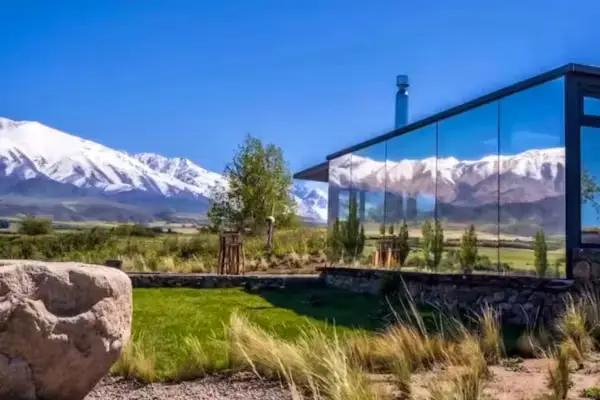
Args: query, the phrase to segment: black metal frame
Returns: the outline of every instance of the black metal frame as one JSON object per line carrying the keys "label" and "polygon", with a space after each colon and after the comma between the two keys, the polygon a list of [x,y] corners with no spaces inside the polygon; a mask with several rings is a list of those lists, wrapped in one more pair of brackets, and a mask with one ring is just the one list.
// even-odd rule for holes
{"label": "black metal frame", "polygon": [[565,137],[566,159],[566,227],[567,277],[572,279],[573,255],[576,248],[598,248],[600,245],[589,243],[581,243],[581,218],[582,214],[581,195],[581,128],[585,126],[600,128],[600,117],[584,115],[583,100],[585,96],[600,98],[600,76],[595,72],[591,73],[584,71],[571,71],[565,75]]}

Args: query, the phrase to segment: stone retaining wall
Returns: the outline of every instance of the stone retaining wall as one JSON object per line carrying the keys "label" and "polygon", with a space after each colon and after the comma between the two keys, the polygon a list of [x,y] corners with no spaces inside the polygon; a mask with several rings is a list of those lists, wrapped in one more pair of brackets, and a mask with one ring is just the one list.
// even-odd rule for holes
{"label": "stone retaining wall", "polygon": [[132,283],[133,288],[174,288],[178,287],[193,288],[221,288],[244,287],[252,290],[288,288],[305,289],[320,287],[324,287],[324,282],[316,275],[228,275],[206,274],[181,274],[159,273],[129,273]]}
{"label": "stone retaining wall", "polygon": [[404,272],[390,270],[333,267],[320,269],[321,277],[327,286],[349,290],[353,292],[375,294],[396,289],[402,295],[410,294],[417,304],[426,304],[438,306],[462,313],[478,311],[486,304],[498,309],[504,322],[512,324],[543,324],[549,322],[560,313],[568,296],[576,296],[589,286],[573,280],[540,279],[533,277],[521,277],[498,275],[471,275]]}

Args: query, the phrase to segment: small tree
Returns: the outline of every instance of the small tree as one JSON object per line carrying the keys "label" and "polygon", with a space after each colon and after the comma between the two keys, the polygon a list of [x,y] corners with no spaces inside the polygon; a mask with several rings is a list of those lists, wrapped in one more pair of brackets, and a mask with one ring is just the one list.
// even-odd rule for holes
{"label": "small tree", "polygon": [[332,228],[329,240],[330,251],[337,257],[341,257],[341,252],[353,258],[359,257],[363,252],[366,239],[363,225],[360,222],[357,215],[357,205],[356,198],[352,197],[350,200],[348,218],[344,221],[337,220]]}
{"label": "small tree", "polygon": [[409,242],[409,232],[408,227],[405,220],[400,228],[398,236],[398,255],[400,266],[404,266],[405,263],[410,251]]}
{"label": "small tree", "polygon": [[539,277],[545,277],[548,268],[547,245],[544,231],[542,229],[536,233],[535,237],[534,246],[534,264]]}
{"label": "small tree", "polygon": [[393,223],[389,225],[388,231],[389,235],[394,235],[395,231],[394,225]]}
{"label": "small tree", "polygon": [[463,235],[461,240],[460,251],[460,256],[459,256],[462,269],[466,272],[471,272],[477,261],[478,255],[478,240],[474,225],[470,225]]}
{"label": "small tree", "polygon": [[328,239],[328,249],[330,253],[330,259],[340,260],[342,253],[343,245],[341,241],[340,228],[341,224],[338,217],[336,219],[332,227],[331,227]]}
{"label": "small tree", "polygon": [[266,223],[268,216],[274,216],[277,226],[288,226],[297,222],[295,211],[296,205],[290,193],[293,180],[283,156],[281,148],[271,144],[266,145],[258,138],[248,135],[231,162],[225,169],[226,184],[212,188],[210,210],[208,214],[212,229],[232,228],[240,231],[247,228],[255,233],[264,232],[267,227]]}
{"label": "small tree", "polygon": [[380,235],[383,236],[384,236],[386,232],[386,228],[384,223],[381,223],[379,229]]}
{"label": "small tree", "polygon": [[52,232],[52,222],[48,219],[43,218],[39,218],[32,216],[27,216],[21,220],[18,232],[25,235],[37,235],[48,234]]}
{"label": "small tree", "polygon": [[426,220],[423,224],[421,232],[422,236],[420,243],[421,243],[421,248],[423,256],[427,266],[431,267],[432,263],[432,252],[434,236],[434,231],[430,221]]}
{"label": "small tree", "polygon": [[434,227],[431,249],[433,258],[432,260],[434,269],[437,270],[441,262],[444,249],[444,236],[443,229],[440,223],[436,220]]}

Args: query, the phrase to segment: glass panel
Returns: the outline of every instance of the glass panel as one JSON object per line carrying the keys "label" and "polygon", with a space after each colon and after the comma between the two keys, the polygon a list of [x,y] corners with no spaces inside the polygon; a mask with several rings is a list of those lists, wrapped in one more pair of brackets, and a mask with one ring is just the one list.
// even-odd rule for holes
{"label": "glass panel", "polygon": [[584,114],[587,115],[596,116],[600,116],[600,100],[599,98],[591,97],[584,97]]}
{"label": "glass panel", "polygon": [[352,154],[351,158],[352,170],[352,189],[356,197],[359,218],[363,223],[367,236],[378,233],[384,225],[384,202],[385,184],[386,176],[385,172],[386,168],[385,162],[386,158],[386,142],[380,142]]}
{"label": "glass panel", "polygon": [[582,231],[581,238],[582,243],[591,244],[600,244],[600,156],[600,128],[594,127],[581,127],[581,172],[582,176],[581,181],[582,190],[581,194],[582,214],[581,227]]}
{"label": "glass panel", "polygon": [[514,94],[501,100],[500,115],[500,238],[501,242],[500,261],[509,265],[513,270],[530,275],[538,274],[534,264],[533,244],[537,232],[542,232],[546,238],[549,265],[544,275],[564,275],[565,247],[565,169],[564,114],[564,80],[560,78]]}
{"label": "glass panel", "polygon": [[436,154],[436,128],[434,124],[388,140],[387,145],[385,220],[388,225],[393,224],[397,226],[405,219],[409,227],[410,237],[415,238],[421,236],[421,228],[424,221],[434,218],[435,206],[435,176]]}
{"label": "glass panel", "polygon": [[477,235],[478,243],[478,259],[472,267],[483,272],[498,271],[498,212],[499,207],[498,190],[498,102],[493,102],[439,122],[438,127],[437,192],[437,218],[444,231],[446,255],[442,260],[441,268],[459,271],[461,267],[458,255],[460,250],[460,241],[466,230],[473,226]]}
{"label": "glass panel", "polygon": [[330,225],[334,223],[337,218],[342,219],[347,218],[349,202],[349,193],[351,185],[351,156],[347,154],[335,159],[330,160],[329,165],[328,206],[328,221]]}

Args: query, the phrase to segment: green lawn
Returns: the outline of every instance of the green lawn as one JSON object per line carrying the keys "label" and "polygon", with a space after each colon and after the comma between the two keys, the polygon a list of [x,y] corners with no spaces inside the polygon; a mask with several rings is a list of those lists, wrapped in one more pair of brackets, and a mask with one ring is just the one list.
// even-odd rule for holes
{"label": "green lawn", "polygon": [[250,320],[284,338],[293,338],[309,323],[333,332],[331,324],[335,323],[337,333],[342,334],[351,331],[353,327],[360,329],[373,330],[379,328],[382,323],[374,314],[381,308],[377,298],[334,290],[284,291],[272,291],[259,294],[251,294],[239,289],[135,289],[133,293],[134,304],[133,333],[144,346],[153,348],[156,354],[158,372],[162,375],[169,375],[183,355],[181,345],[185,336],[192,335],[199,337],[206,352],[224,364],[226,359],[223,342],[225,338],[225,328],[233,311],[237,310],[248,316]]}

